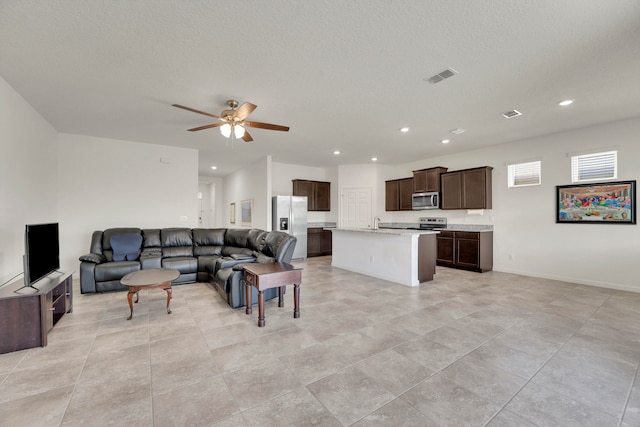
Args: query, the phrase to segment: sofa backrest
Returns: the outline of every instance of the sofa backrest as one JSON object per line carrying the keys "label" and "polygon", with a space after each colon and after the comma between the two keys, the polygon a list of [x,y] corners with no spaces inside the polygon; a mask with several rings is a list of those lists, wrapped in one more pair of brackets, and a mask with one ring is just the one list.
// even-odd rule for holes
{"label": "sofa backrest", "polygon": [[147,249],[150,248],[156,248],[160,249],[162,245],[160,233],[160,229],[142,229],[143,241],[143,248]]}
{"label": "sofa backrest", "polygon": [[189,228],[165,228],[160,231],[162,250],[162,256],[165,257],[188,256],[193,256],[193,245],[192,230]]}
{"label": "sofa backrest", "polygon": [[275,262],[290,262],[297,242],[297,238],[284,232],[276,231],[272,231],[265,234],[265,244],[262,250],[263,255],[273,258]]}
{"label": "sofa backrest", "polygon": [[226,229],[193,229],[192,231],[194,246],[193,250],[194,256],[201,256],[220,255],[224,244]]}
{"label": "sofa backrest", "polygon": [[[102,249],[102,253],[105,257],[107,261],[113,261],[113,249],[111,245],[111,237],[115,235],[125,235],[130,234],[137,235],[141,235],[141,229],[132,227],[126,228],[113,228],[107,229],[102,232],[102,237],[101,241]],[[92,250],[93,253],[93,247]]]}
{"label": "sofa backrest", "polygon": [[234,254],[242,254],[251,255],[252,251],[249,247],[249,241],[248,243],[250,229],[227,229],[225,236],[225,241],[224,246],[222,249],[222,255],[227,256]]}

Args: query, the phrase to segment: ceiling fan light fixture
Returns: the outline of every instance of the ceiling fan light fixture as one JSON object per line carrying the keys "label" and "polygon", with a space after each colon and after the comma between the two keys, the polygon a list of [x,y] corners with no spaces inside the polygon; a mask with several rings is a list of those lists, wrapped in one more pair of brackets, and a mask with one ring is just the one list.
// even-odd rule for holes
{"label": "ceiling fan light fixture", "polygon": [[245,128],[240,125],[235,125],[234,128],[234,135],[236,139],[240,139],[244,136],[245,132]]}
{"label": "ceiling fan light fixture", "polygon": [[227,138],[229,138],[231,135],[231,125],[227,123],[226,123],[220,127],[220,131],[223,136]]}

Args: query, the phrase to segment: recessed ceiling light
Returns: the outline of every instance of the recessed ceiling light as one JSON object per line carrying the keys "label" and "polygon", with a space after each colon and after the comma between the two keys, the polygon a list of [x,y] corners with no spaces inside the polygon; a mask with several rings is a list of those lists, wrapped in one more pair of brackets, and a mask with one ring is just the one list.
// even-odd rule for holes
{"label": "recessed ceiling light", "polygon": [[575,101],[572,99],[568,99],[560,101],[557,104],[560,106],[566,106],[570,105]]}
{"label": "recessed ceiling light", "polygon": [[451,141],[448,139],[444,139],[440,141],[442,142],[440,143],[447,144]]}
{"label": "recessed ceiling light", "polygon": [[465,132],[465,130],[461,128],[458,128],[454,129],[448,131],[451,133],[457,135],[461,134]]}
{"label": "recessed ceiling light", "polygon": [[217,166],[211,166],[211,169],[216,170],[217,168]]}
{"label": "recessed ceiling light", "polygon": [[339,155],[340,153],[340,151],[338,150],[336,150],[332,153],[335,155]]}
{"label": "recessed ceiling light", "polygon": [[372,161],[374,162],[378,160],[377,157],[372,157],[371,160]]}
{"label": "recessed ceiling light", "polygon": [[399,130],[404,133],[405,133],[409,131],[409,128],[408,127],[404,127]]}

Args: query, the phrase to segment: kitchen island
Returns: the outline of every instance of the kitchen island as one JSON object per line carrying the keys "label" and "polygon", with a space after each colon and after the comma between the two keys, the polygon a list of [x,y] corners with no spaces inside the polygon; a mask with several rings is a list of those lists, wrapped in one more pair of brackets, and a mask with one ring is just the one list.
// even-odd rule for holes
{"label": "kitchen island", "polygon": [[421,283],[432,281],[435,273],[437,246],[436,236],[440,232],[425,230],[337,228],[332,228],[333,245],[332,266],[408,286],[417,286]]}

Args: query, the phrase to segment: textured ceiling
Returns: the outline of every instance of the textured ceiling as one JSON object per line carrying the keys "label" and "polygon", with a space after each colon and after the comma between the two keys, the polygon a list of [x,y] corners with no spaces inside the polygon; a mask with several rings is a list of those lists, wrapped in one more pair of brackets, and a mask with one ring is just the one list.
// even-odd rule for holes
{"label": "textured ceiling", "polygon": [[[640,116],[640,0],[433,1],[351,0],[286,1],[282,0],[188,1],[167,0],[103,1],[0,0],[0,75],[60,132],[194,148],[199,150],[201,175],[225,175],[268,154],[279,162],[319,166],[366,163],[375,155],[384,164],[397,164],[626,118]],[[252,129],[253,143],[236,142],[232,145],[215,129],[192,133],[185,130],[216,120],[171,107],[174,102],[218,115],[228,98],[259,105],[249,119],[291,126],[289,133]],[[449,66],[459,74],[434,86],[424,80]],[[499,113],[515,108],[524,116],[506,120]],[[562,109],[555,104],[563,98],[576,98],[574,105]],[[447,133],[458,126],[468,131],[458,136]],[[397,130],[405,125],[412,129],[404,135]],[[447,146],[438,142],[445,137],[452,140]]]}

